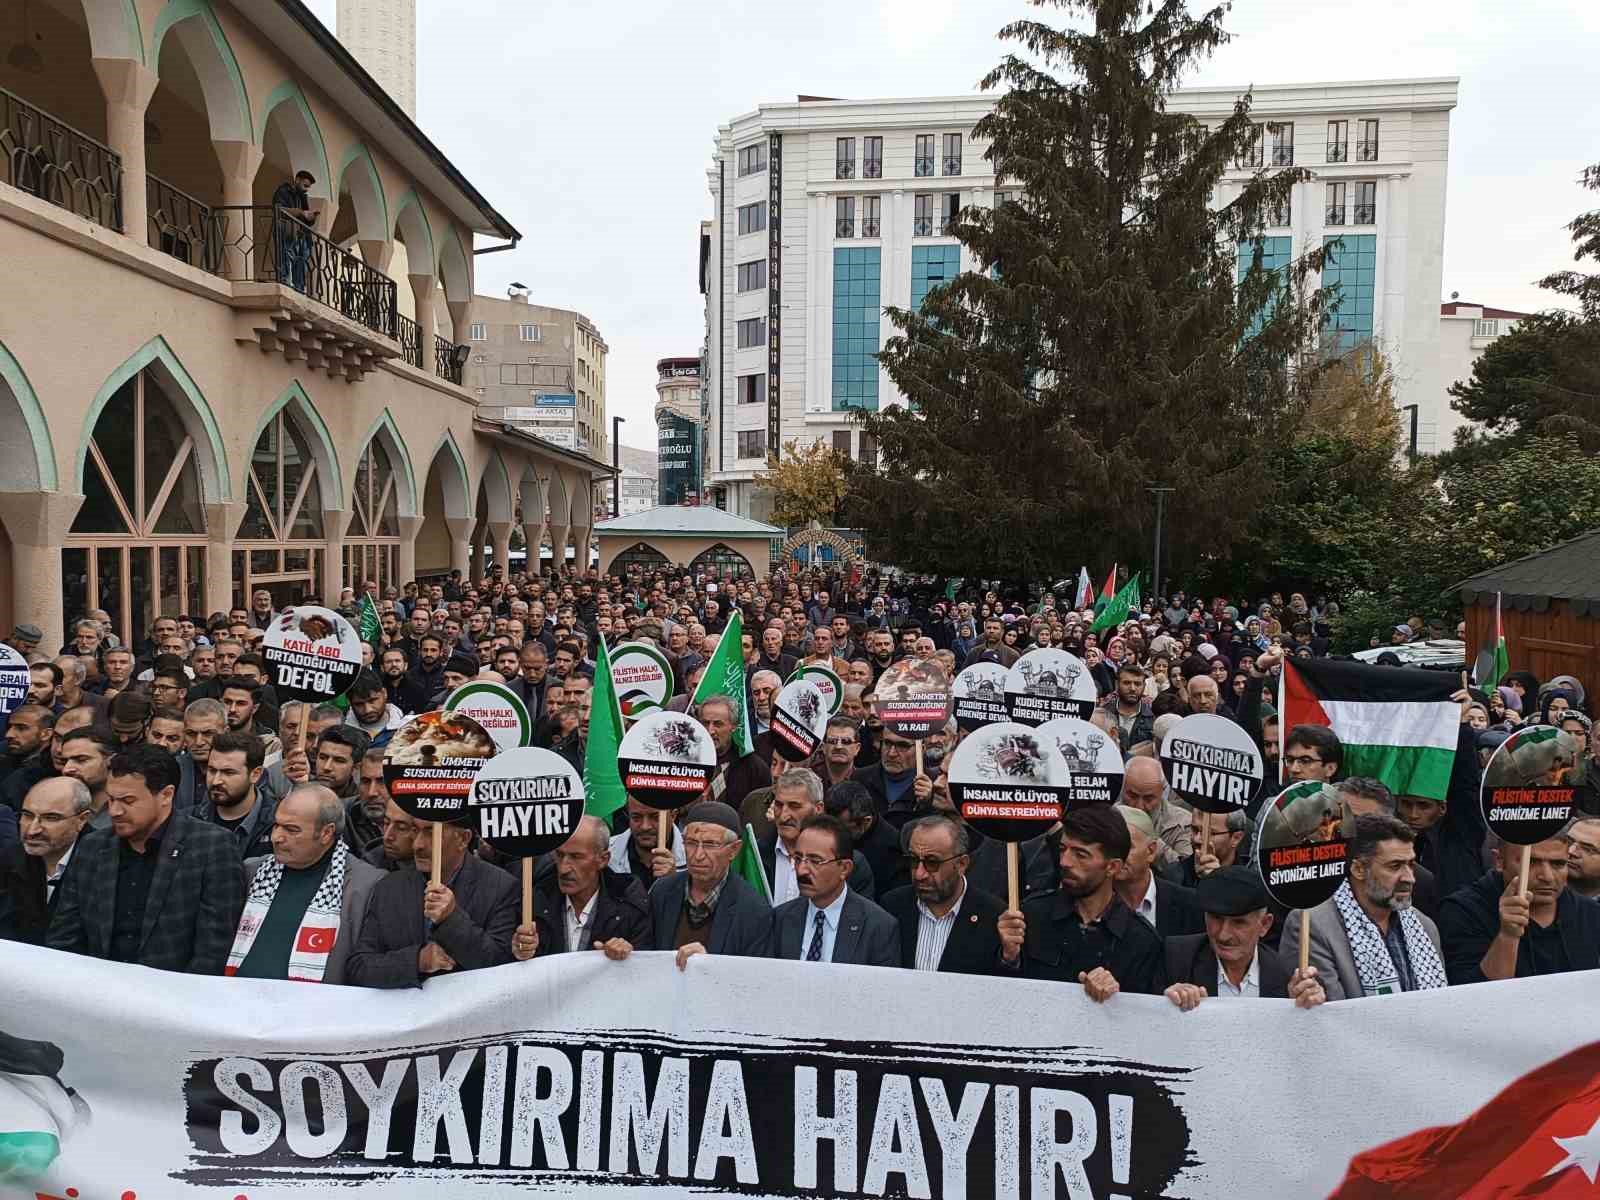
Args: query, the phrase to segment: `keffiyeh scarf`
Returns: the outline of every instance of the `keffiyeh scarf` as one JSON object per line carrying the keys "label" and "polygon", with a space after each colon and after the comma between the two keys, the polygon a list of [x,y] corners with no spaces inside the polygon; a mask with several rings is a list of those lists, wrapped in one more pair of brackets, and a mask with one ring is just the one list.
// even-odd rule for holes
{"label": "keffiyeh scarf", "polygon": [[[1347,880],[1340,886],[1333,899],[1344,926],[1365,997],[1402,991],[1399,971],[1392,959],[1383,935],[1355,899]],[[1417,913],[1408,907],[1395,910],[1392,918],[1398,921],[1418,991],[1445,987],[1447,983],[1444,966]]]}
{"label": "keffiyeh scarf", "polygon": [[[323,879],[301,919],[290,953],[286,978],[291,981],[321,982],[338,935],[349,851],[342,841],[336,841],[332,857]],[[274,858],[268,858],[255,873],[225,969],[225,975],[235,975],[249,953],[270,908],[282,879],[284,867]]]}

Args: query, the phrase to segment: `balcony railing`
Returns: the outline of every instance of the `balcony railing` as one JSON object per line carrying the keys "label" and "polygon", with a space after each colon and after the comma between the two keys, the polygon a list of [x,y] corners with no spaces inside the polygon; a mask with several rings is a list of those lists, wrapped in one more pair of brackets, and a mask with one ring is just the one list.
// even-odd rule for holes
{"label": "balcony railing", "polygon": [[31,105],[10,92],[0,89],[0,181],[105,227],[122,229],[121,157],[107,147]]}
{"label": "balcony railing", "polygon": [[1294,147],[1290,145],[1279,145],[1271,148],[1272,165],[1277,167],[1294,165]]}
{"label": "balcony railing", "polygon": [[194,267],[209,270],[212,257],[208,252],[207,239],[212,229],[211,207],[154,175],[148,175],[146,185],[148,219],[147,240],[149,245]]}
{"label": "balcony railing", "polygon": [[397,338],[401,346],[403,360],[419,370],[423,369],[420,328],[416,322],[402,314],[396,314]]}
{"label": "balcony railing", "polygon": [[916,156],[914,164],[914,176],[919,177],[934,176],[935,159],[931,156]]}
{"label": "balcony railing", "polygon": [[838,159],[836,163],[836,179],[853,179],[855,171],[855,165],[853,159]]}
{"label": "balcony railing", "polygon": [[882,177],[882,161],[878,158],[866,158],[863,163],[863,178],[875,179]]}
{"label": "balcony railing", "polygon": [[1343,226],[1346,222],[1346,210],[1343,205],[1328,206],[1325,211],[1325,225],[1332,226]]}
{"label": "balcony railing", "polygon": [[1370,225],[1375,223],[1375,204],[1359,204],[1354,207],[1354,216],[1353,225]]}
{"label": "balcony railing", "polygon": [[835,222],[835,232],[836,238],[846,239],[856,237],[857,223],[855,217],[838,217]]}
{"label": "balcony railing", "polygon": [[934,236],[935,221],[931,218],[919,217],[913,219],[913,237],[927,237]]}
{"label": "balcony railing", "polygon": [[1348,158],[1348,142],[1328,142],[1326,150],[1326,161],[1332,163],[1339,163],[1346,162]]}
{"label": "balcony railing", "polygon": [[1379,143],[1376,139],[1368,140],[1364,139],[1357,142],[1357,162],[1373,162],[1378,160]]}
{"label": "balcony railing", "polygon": [[464,363],[457,365],[457,357],[458,345],[439,335],[435,335],[435,371],[437,375],[459,386],[463,383]]}
{"label": "balcony railing", "polygon": [[962,159],[960,155],[954,156],[946,156],[943,161],[943,174],[946,176],[960,176],[962,167]]}
{"label": "balcony railing", "polygon": [[397,330],[396,282],[312,229],[284,209],[259,205],[215,207],[211,210],[202,266],[223,278],[238,281],[276,283],[292,289],[383,336],[393,338]]}
{"label": "balcony railing", "polygon": [[880,218],[870,217],[862,219],[861,226],[861,237],[866,238],[880,238]]}

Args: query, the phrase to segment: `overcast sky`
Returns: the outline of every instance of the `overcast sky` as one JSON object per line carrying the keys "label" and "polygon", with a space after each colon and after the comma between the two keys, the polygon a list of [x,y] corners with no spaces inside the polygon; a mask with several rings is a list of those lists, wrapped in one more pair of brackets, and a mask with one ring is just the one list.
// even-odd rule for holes
{"label": "overcast sky", "polygon": [[[622,444],[654,448],[654,362],[662,356],[699,354],[704,310],[697,286],[698,222],[711,214],[705,173],[717,125],[764,102],[792,101],[798,93],[860,98],[969,93],[1003,51],[995,31],[1031,9],[1015,0],[822,0],[767,6],[744,0],[662,0],[614,5],[536,0],[418,0],[418,123],[524,236],[519,250],[478,258],[478,291],[501,296],[512,279],[528,284],[536,302],[578,309],[594,320],[609,344],[607,400],[610,413],[625,417]],[[1571,260],[1565,222],[1600,199],[1577,186],[1582,165],[1600,160],[1600,90],[1594,86],[1600,2],[1589,0],[1235,0],[1225,25],[1235,39],[1193,75],[1194,84],[1232,85],[1459,75],[1460,103],[1452,115],[1443,294],[1517,310],[1550,306],[1532,281]],[[336,0],[308,0],[314,11],[334,29]]]}

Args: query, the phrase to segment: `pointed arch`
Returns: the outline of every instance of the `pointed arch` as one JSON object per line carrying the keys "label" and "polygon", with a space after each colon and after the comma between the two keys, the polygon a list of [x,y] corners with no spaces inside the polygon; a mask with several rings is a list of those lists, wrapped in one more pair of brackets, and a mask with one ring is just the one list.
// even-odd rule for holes
{"label": "pointed arch", "polygon": [[214,140],[256,142],[255,127],[243,77],[231,47],[208,0],[171,0],[158,16],[153,29],[151,58],[159,74],[160,55],[164,40],[170,32],[178,38],[194,69],[204,93],[211,135]]}
{"label": "pointed arch", "polygon": [[446,429],[429,460],[429,475],[442,457],[455,466],[455,471],[445,470],[439,475],[447,518],[465,518],[473,515],[474,507],[471,502],[472,495],[469,490],[469,473],[464,459],[451,430]]}
{"label": "pointed arch", "polygon": [[380,438],[392,464],[396,465],[403,476],[404,485],[396,496],[398,516],[417,516],[419,503],[416,479],[405,443],[400,435],[391,413],[387,408],[380,413],[361,440],[358,455],[363,452],[374,437]]}
{"label": "pointed arch", "polygon": [[395,223],[405,241],[407,261],[413,274],[421,274],[417,267],[423,265],[428,266],[430,275],[436,270],[437,256],[430,224],[423,205],[414,188],[408,188],[397,207]]}
{"label": "pointed arch", "polygon": [[518,498],[521,510],[521,520],[523,525],[543,526],[546,522],[546,507],[543,483],[530,462],[524,462],[521,476],[518,483]]}
{"label": "pointed arch", "polygon": [[453,302],[470,302],[472,295],[472,279],[470,265],[471,259],[462,246],[458,230],[452,225],[444,238],[444,245],[438,266],[438,276],[443,284],[446,300]]}
{"label": "pointed arch", "polygon": [[[29,491],[33,490],[52,491],[57,489],[57,472],[55,454],[47,420],[31,383],[21,365],[0,341],[0,390],[8,390],[15,406],[15,414],[8,408],[0,409],[0,445],[12,446],[25,434],[30,453],[13,458],[7,455],[0,461],[22,467],[19,476],[8,475],[7,483],[19,485],[10,490]],[[22,428],[14,427],[18,415]]]}
{"label": "pointed arch", "polygon": [[346,506],[339,461],[333,439],[323,420],[298,379],[294,380],[264,411],[253,432],[250,445],[254,446],[272,419],[287,406],[296,418],[296,425],[307,438],[317,464],[323,508],[330,510],[341,510]]}
{"label": "pointed arch", "polygon": [[512,498],[508,471],[498,452],[491,449],[478,485],[478,491],[487,502],[487,520],[512,522],[515,511]]}
{"label": "pointed arch", "polygon": [[287,78],[270,93],[262,109],[258,123],[264,142],[270,117],[280,105],[289,105],[289,114],[281,126],[293,163],[302,165],[310,162],[312,173],[317,177],[310,194],[326,200],[336,193],[329,190],[334,184],[323,138],[314,114],[298,84]]}
{"label": "pointed arch", "polygon": [[140,371],[149,368],[189,402],[181,407],[180,416],[195,442],[202,492],[207,502],[230,501],[233,496],[225,449],[217,422],[208,402],[163,336],[157,335],[116,368],[101,386],[87,412],[76,453],[73,481],[76,492],[83,492],[85,467],[90,441],[101,414],[116,392]]}
{"label": "pointed arch", "polygon": [[136,7],[135,0],[81,0],[84,15],[89,34],[92,55],[97,58],[129,59],[141,63],[146,62],[144,41]]}
{"label": "pointed arch", "polygon": [[384,187],[371,154],[362,142],[357,141],[347,147],[336,171],[335,194],[342,192],[348,177],[356,217],[358,238],[367,241],[389,241],[393,233]]}

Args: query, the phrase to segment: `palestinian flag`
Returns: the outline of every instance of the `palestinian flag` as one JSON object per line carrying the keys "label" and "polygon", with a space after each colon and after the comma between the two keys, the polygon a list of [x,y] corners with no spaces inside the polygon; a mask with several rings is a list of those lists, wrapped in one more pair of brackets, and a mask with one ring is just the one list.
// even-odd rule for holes
{"label": "palestinian flag", "polygon": [[1094,616],[1098,619],[1114,598],[1117,591],[1116,583],[1117,573],[1117,565],[1114,563],[1097,599],[1093,599],[1093,608]]}
{"label": "palestinian flag", "polygon": [[1486,692],[1492,692],[1506,676],[1510,669],[1508,650],[1503,628],[1501,594],[1497,592],[1494,642],[1481,651],[1475,663],[1475,678],[1478,686]]}
{"label": "palestinian flag", "polygon": [[1404,794],[1442,801],[1446,796],[1459,732],[1460,709],[1451,696],[1459,689],[1459,679],[1453,674],[1417,669],[1375,666],[1355,661],[1325,659],[1289,660],[1284,662],[1279,747],[1293,726],[1304,724],[1329,726],[1344,745],[1343,775],[1378,778],[1397,796]]}

